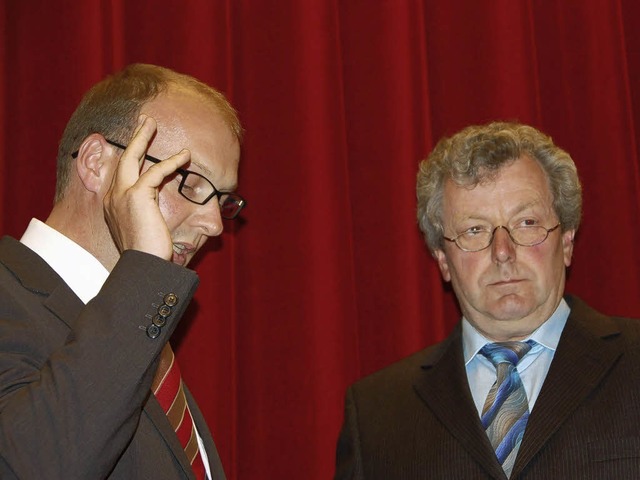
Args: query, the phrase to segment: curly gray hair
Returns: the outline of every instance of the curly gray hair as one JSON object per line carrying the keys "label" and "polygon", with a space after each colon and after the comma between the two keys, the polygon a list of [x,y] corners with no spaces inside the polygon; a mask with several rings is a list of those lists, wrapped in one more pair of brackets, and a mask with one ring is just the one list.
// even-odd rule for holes
{"label": "curly gray hair", "polygon": [[581,187],[575,164],[569,154],[554,144],[551,138],[533,127],[516,123],[494,122],[484,125],[468,127],[450,137],[441,139],[428,157],[420,163],[417,178],[417,217],[419,226],[425,237],[428,247],[432,252],[443,247],[442,205],[444,184],[449,179],[461,186],[473,187],[483,181],[493,179],[503,167],[524,155],[528,155],[539,163],[546,174],[553,198],[553,207],[560,220],[562,231],[577,230],[581,219],[582,201]]}

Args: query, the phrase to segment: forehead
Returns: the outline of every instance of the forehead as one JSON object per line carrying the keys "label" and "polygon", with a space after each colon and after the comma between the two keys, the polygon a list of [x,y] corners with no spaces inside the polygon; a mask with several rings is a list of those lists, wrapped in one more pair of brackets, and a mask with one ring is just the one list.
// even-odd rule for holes
{"label": "forehead", "polygon": [[163,159],[175,154],[184,149],[191,151],[192,161],[190,168],[208,176],[221,189],[235,187],[240,152],[239,143],[230,126],[226,123],[217,106],[211,100],[196,92],[182,88],[173,87],[142,107],[141,111],[155,119],[157,123],[157,133],[150,146],[149,154]]}
{"label": "forehead", "polygon": [[508,216],[527,207],[548,209],[552,207],[553,199],[546,174],[538,162],[527,156],[523,156],[507,164],[498,171],[496,175],[472,187],[459,186],[449,179],[445,182],[443,194],[443,221],[472,217],[480,217],[500,215]]}

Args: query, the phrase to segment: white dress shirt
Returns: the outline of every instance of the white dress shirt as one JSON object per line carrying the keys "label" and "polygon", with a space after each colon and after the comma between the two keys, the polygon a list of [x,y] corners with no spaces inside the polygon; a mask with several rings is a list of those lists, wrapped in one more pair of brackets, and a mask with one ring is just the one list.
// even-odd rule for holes
{"label": "white dress shirt", "polygon": [[40,256],[65,282],[85,304],[95,297],[107,279],[109,272],[93,255],[65,236],[42,222],[33,218],[20,241]]}

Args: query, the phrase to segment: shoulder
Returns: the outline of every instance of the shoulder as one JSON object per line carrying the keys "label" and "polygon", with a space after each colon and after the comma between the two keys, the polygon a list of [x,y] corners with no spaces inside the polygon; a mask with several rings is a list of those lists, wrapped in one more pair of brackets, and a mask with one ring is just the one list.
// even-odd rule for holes
{"label": "shoulder", "polygon": [[606,341],[612,341],[621,342],[630,345],[640,346],[640,319],[608,315],[598,311],[590,306],[580,298],[575,296],[567,296],[566,299],[571,309],[569,320],[574,327],[587,332]]}
{"label": "shoulder", "polygon": [[450,346],[453,341],[451,337],[408,356],[394,363],[364,377],[354,383],[351,388],[355,392],[362,392],[374,390],[385,391],[395,391],[400,388],[413,384],[425,369],[436,363]]}
{"label": "shoulder", "polygon": [[25,288],[36,293],[44,293],[49,291],[57,286],[61,280],[60,278],[39,255],[12,237],[5,236],[0,239],[0,275],[2,275],[2,285],[9,283],[19,283]]}

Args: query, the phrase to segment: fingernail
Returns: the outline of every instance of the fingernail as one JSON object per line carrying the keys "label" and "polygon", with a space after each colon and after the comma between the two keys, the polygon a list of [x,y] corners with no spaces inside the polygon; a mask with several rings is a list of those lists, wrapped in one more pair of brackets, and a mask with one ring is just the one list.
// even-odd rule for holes
{"label": "fingernail", "polygon": [[144,114],[140,114],[138,120],[138,125],[142,125],[146,119],[148,117]]}

